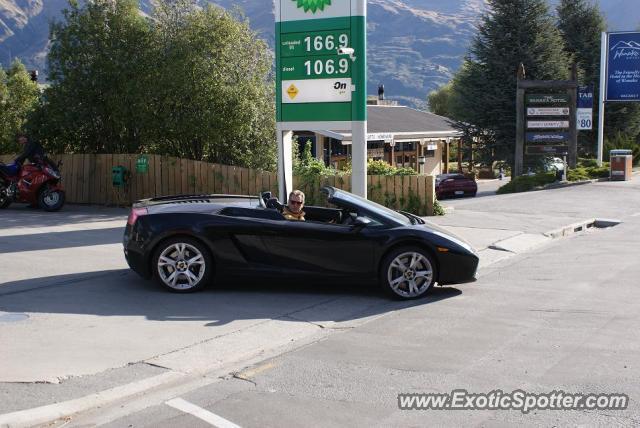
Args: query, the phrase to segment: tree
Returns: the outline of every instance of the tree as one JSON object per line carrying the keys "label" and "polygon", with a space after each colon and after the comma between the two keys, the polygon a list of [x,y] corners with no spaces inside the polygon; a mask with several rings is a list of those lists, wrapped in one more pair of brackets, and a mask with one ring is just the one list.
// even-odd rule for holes
{"label": "tree", "polygon": [[22,63],[18,59],[12,63],[8,73],[0,67],[0,153],[15,153],[18,149],[15,139],[17,133],[23,131],[26,122],[29,115],[35,108],[39,97],[39,91],[37,83],[33,82],[28,72]]}
{"label": "tree", "polygon": [[[600,78],[600,55],[601,33],[606,30],[605,20],[598,7],[584,0],[562,0],[557,7],[558,19],[558,26],[563,38],[565,51],[578,68],[578,79],[582,85],[594,85],[594,106],[598,105]],[[579,150],[584,156],[594,152],[596,147],[597,130],[592,131],[582,131],[578,133],[579,141],[578,140]],[[598,112],[595,108],[593,124],[598,124]]]}
{"label": "tree", "polygon": [[155,39],[156,84],[150,98],[152,116],[147,120],[157,125],[153,130],[154,151],[228,164],[274,169],[276,160],[275,131],[275,102],[271,55],[265,43],[250,29],[247,21],[219,8],[211,5],[199,10],[184,6],[180,9],[160,7],[154,33]]}
{"label": "tree", "polygon": [[[597,4],[592,4],[586,0],[562,0],[557,8],[558,16],[558,25],[563,37],[566,51],[578,65],[580,83],[585,84],[594,84],[594,102],[597,107],[599,100],[601,44],[601,33],[607,29],[605,19]],[[634,140],[640,134],[640,103],[611,103],[606,106],[605,138],[609,140],[621,141],[621,139]],[[584,139],[581,150],[589,154],[594,153],[596,148],[597,128],[590,132],[579,132],[580,137]],[[594,112],[594,124],[598,124],[598,108]]]}
{"label": "tree", "polygon": [[168,0],[157,2],[154,19],[147,19],[140,14],[136,0],[97,0],[81,3],[71,0],[69,8],[63,12],[63,20],[51,26],[51,52],[48,59],[51,85],[32,120],[32,126],[45,140],[49,151],[99,153],[134,153],[145,152],[177,156],[249,167],[271,169],[275,166],[275,123],[272,60],[268,48],[249,27],[245,20],[218,7],[195,8],[192,0]]}
{"label": "tree", "polygon": [[48,58],[49,78],[51,85],[44,93],[44,102],[34,116],[32,126],[51,151],[97,153],[113,152],[118,153],[136,153],[143,145],[143,112],[146,107],[143,97],[146,70],[152,65],[148,52],[150,41],[149,24],[140,14],[136,0],[96,0],[79,5],[78,1],[71,0],[68,9],[63,11],[63,21],[51,24],[51,46]]}
{"label": "tree", "polygon": [[429,110],[433,113],[442,116],[451,118],[453,113],[451,107],[451,99],[453,90],[453,86],[451,82],[447,84],[432,92],[428,96],[428,102]]}
{"label": "tree", "polygon": [[514,154],[516,113],[515,109],[516,91],[516,72],[520,63],[525,64],[528,79],[550,80],[567,79],[569,70],[568,62],[562,50],[562,38],[551,17],[545,0],[488,0],[489,10],[482,19],[465,64],[455,78],[453,83],[454,93],[453,109],[458,119],[465,122],[464,127],[472,126],[475,131],[467,138],[468,144],[479,137],[484,139],[478,147],[482,152],[481,156],[487,159],[495,157],[513,162]]}

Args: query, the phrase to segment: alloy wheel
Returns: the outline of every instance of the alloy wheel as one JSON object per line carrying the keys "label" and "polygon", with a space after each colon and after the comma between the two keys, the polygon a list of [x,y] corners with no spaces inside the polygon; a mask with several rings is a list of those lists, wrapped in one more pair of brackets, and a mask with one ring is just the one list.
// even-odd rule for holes
{"label": "alloy wheel", "polygon": [[173,289],[180,291],[185,291],[191,289],[199,285],[205,275],[206,269],[205,257],[195,246],[185,243],[174,243],[164,249],[158,258],[157,265],[159,276],[164,284]]}
{"label": "alloy wheel", "polygon": [[389,265],[387,272],[387,279],[391,290],[399,296],[405,298],[412,298],[417,297],[423,294],[428,290],[432,283],[433,277],[433,268],[429,259],[424,255],[418,252],[406,252],[396,256]]}

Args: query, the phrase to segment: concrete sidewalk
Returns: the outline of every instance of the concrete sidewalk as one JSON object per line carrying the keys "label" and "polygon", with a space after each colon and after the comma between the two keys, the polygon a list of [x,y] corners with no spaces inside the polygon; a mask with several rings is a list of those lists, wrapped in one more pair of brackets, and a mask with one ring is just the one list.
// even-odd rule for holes
{"label": "concrete sidewalk", "polygon": [[441,202],[447,210],[446,216],[428,218],[429,221],[441,226],[466,240],[479,251],[481,269],[516,254],[527,252],[573,232],[580,232],[592,226],[597,219],[619,221],[626,217],[638,214],[638,196],[634,191],[640,190],[640,177],[636,176],[630,182],[602,182],[557,189],[523,193],[451,200]]}

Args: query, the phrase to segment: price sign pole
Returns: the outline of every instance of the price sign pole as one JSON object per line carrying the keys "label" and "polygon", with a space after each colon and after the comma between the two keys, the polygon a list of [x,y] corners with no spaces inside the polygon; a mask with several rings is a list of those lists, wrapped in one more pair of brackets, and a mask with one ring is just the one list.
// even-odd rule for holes
{"label": "price sign pole", "polygon": [[366,0],[276,0],[276,107],[279,154],[278,173],[280,188],[280,199],[284,201],[291,190],[292,176],[292,131],[316,131],[331,130],[352,132],[352,192],[366,198],[366,165],[367,155],[366,138],[367,132],[366,97]]}

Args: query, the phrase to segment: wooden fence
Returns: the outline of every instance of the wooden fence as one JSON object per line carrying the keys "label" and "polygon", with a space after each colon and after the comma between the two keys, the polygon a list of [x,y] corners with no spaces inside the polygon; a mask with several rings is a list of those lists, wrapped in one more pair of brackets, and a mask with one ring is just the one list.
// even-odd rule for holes
{"label": "wooden fence", "polygon": [[[220,194],[257,195],[261,192],[268,191],[278,194],[277,173],[157,155],[148,155],[148,171],[136,172],[137,155],[119,154],[63,154],[50,156],[57,161],[62,161],[61,171],[68,203],[111,205],[128,205],[139,199],[176,194]],[[434,203],[434,180],[432,176],[368,176],[369,199],[391,208],[404,210],[421,215],[432,215]],[[301,177],[294,177],[293,187],[303,190],[307,197],[307,204],[324,205],[324,199],[320,192],[321,187],[328,185],[349,191],[351,187],[350,176],[331,176],[311,180]],[[112,168],[116,166],[124,166],[129,172],[128,184],[123,190],[112,186]],[[0,161],[8,162],[12,156],[0,156]]]}

